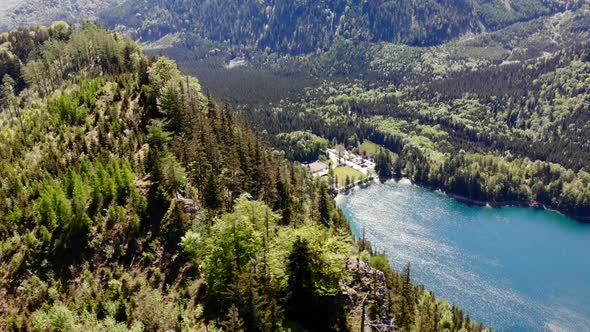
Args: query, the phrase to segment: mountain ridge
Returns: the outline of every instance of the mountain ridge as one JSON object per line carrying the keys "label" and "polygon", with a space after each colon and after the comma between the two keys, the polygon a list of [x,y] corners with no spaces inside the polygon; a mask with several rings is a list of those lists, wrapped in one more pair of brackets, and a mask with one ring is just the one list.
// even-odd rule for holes
{"label": "mountain ridge", "polygon": [[[228,105],[222,105],[203,92],[198,79],[182,74],[171,59],[143,55],[138,45],[128,38],[87,22],[74,29],[61,21],[49,27],[37,27],[0,34],[0,67],[3,71],[0,93],[0,286],[0,330],[9,332],[142,331],[204,331],[357,330],[375,323],[409,329],[413,326],[448,327],[471,331],[489,330],[465,316],[460,310],[411,282],[409,264],[402,274],[393,270],[385,257],[374,251],[366,241],[355,241],[326,181],[311,176],[307,167],[286,160],[282,154],[266,145]],[[366,297],[368,302],[347,301],[344,290]],[[374,275],[380,277],[380,287],[368,285]],[[368,314],[360,318],[366,304]]]}
{"label": "mountain ridge", "polygon": [[0,30],[35,24],[49,24],[60,19],[75,23],[88,19],[98,20],[111,27],[144,41],[155,41],[170,33],[190,33],[215,42],[228,42],[232,45],[253,48],[286,54],[300,54],[327,50],[340,39],[362,42],[378,42],[383,41],[418,46],[438,45],[464,35],[496,30],[517,23],[579,7],[588,1],[538,0],[489,1],[477,0],[449,0],[442,2],[434,0],[416,0],[412,1],[382,0],[368,2],[360,0],[344,0],[327,2],[316,0],[297,2],[278,0],[232,2],[227,0],[217,0],[198,3],[191,1],[168,2],[157,0],[111,0],[98,2],[91,0],[26,0],[10,12],[5,14]]}
{"label": "mountain ridge", "polygon": [[[428,0],[414,1],[389,1],[383,0],[367,2],[359,0],[347,0],[330,2],[314,1],[295,2],[278,0],[266,1],[247,1],[239,3],[224,1],[211,1],[200,4],[180,1],[172,4],[155,1],[145,1],[128,0],[120,6],[104,12],[101,19],[110,27],[119,27],[127,30],[131,35],[143,40],[155,40],[170,32],[183,32],[194,33],[203,38],[219,42],[228,41],[232,44],[287,54],[299,54],[328,49],[338,39],[373,42],[386,41],[418,46],[436,45],[466,34],[495,30],[517,22],[529,20],[579,6],[585,1],[570,2],[547,0],[514,0],[507,7],[505,1],[455,0],[441,2]],[[219,27],[213,22],[223,22],[223,28]]]}

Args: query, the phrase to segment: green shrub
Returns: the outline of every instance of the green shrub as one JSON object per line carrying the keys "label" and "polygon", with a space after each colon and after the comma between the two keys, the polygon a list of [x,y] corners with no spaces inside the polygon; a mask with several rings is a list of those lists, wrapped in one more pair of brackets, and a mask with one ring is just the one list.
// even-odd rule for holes
{"label": "green shrub", "polygon": [[390,266],[388,261],[386,257],[382,255],[379,255],[371,257],[370,262],[371,267],[372,267],[381,271],[386,272],[390,270]]}
{"label": "green shrub", "polygon": [[36,312],[33,317],[32,330],[34,332],[74,332],[79,331],[79,327],[77,326],[75,314],[62,303],[57,303],[45,310],[41,310]]}
{"label": "green shrub", "polygon": [[47,107],[49,112],[58,116],[59,120],[71,125],[79,125],[84,123],[89,111],[86,106],[79,107],[77,98],[69,94],[62,93],[58,96],[51,99],[47,102]]}
{"label": "green shrub", "polygon": [[203,244],[200,234],[192,231],[188,231],[181,239],[181,244],[186,255],[191,261],[196,262],[199,256],[202,251],[201,247]]}

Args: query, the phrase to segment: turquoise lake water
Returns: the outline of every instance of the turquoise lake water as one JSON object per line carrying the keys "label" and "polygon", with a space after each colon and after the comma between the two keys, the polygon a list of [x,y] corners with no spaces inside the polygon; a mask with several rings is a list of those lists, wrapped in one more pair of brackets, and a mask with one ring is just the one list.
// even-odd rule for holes
{"label": "turquoise lake water", "polygon": [[590,226],[553,212],[533,208],[513,207],[495,208],[470,206],[436,192],[410,184],[387,183],[373,185],[340,198],[338,202],[351,223],[355,235],[359,236],[364,228],[366,238],[372,242],[374,248],[386,253],[396,269],[400,269],[407,262],[411,262],[413,281],[426,286],[437,295],[457,305],[472,318],[499,331],[590,331]]}

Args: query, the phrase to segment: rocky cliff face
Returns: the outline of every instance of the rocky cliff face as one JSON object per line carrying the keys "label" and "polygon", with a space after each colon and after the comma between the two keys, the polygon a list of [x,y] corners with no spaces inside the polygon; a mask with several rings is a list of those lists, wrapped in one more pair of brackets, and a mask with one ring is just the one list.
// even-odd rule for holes
{"label": "rocky cliff face", "polygon": [[341,286],[343,293],[347,298],[350,315],[355,318],[351,320],[353,330],[360,331],[394,331],[394,320],[391,315],[390,304],[390,300],[388,295],[386,279],[383,272],[372,268],[368,263],[360,261],[349,260],[346,265],[349,277],[348,279],[341,282]]}

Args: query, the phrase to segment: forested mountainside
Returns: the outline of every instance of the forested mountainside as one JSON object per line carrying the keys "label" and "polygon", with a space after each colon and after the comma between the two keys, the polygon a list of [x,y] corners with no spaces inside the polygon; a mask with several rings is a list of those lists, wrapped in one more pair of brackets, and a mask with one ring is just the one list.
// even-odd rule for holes
{"label": "forested mountainside", "polygon": [[314,330],[360,330],[361,321],[385,329],[392,324],[399,330],[481,331],[483,327],[464,316],[461,311],[411,283],[409,265],[400,274],[392,270],[384,256],[374,254],[366,241],[354,242],[342,213],[336,207],[326,182],[312,177],[307,169],[292,163],[260,141],[233,111],[204,94],[197,79],[181,74],[172,60],[145,56],[130,39],[87,23],[74,30],[65,23],[0,34],[0,68],[2,72],[0,131],[0,331],[232,331]]}
{"label": "forested mountainside", "polygon": [[56,21],[63,20],[72,23],[80,23],[86,20],[96,20],[101,12],[106,9],[120,4],[125,0],[19,0],[3,0],[0,6],[0,31],[7,31],[14,28],[21,27],[26,27],[42,24],[46,25],[51,24]]}
{"label": "forested mountainside", "polygon": [[377,0],[373,1],[355,0],[330,1],[312,0],[301,1],[281,0],[260,1],[256,0],[238,1],[219,0],[207,1],[195,1],[127,0],[122,5],[106,11],[101,15],[101,20],[113,28],[117,27],[142,40],[157,40],[168,34],[181,32],[210,41],[286,54],[299,54],[329,49],[334,43],[340,40],[375,42],[390,42],[421,46],[438,44],[462,35],[500,29],[516,22],[524,21],[578,7],[583,1],[543,0],[448,0],[444,1],[426,0]]}
{"label": "forested mountainside", "polygon": [[[168,38],[145,45],[149,53],[164,54],[175,59],[184,71],[198,75],[209,89],[228,100],[241,105],[257,105],[289,99],[299,99],[304,88],[317,87],[322,81],[347,82],[358,80],[371,84],[413,87],[434,80],[443,79],[462,71],[495,68],[499,65],[536,59],[587,40],[590,36],[590,6],[586,5],[577,9],[516,24],[497,31],[461,38],[438,46],[420,47],[389,43],[355,43],[349,40],[338,41],[328,51],[297,56],[270,54],[254,50],[237,49],[233,47],[196,38]],[[243,60],[235,66],[230,66],[233,59]]]}
{"label": "forested mountainside", "polygon": [[208,51],[216,45],[204,43],[191,50],[178,45],[158,51],[176,58],[184,69],[198,73],[210,88],[237,103],[244,117],[272,145],[285,151],[288,158],[305,161],[315,158],[322,140],[356,149],[367,139],[382,145],[400,157],[391,159],[384,175],[407,176],[418,182],[479,203],[519,203],[550,207],[581,219],[590,218],[590,198],[587,162],[589,157],[588,134],[588,96],[590,8],[585,5],[577,9],[513,25],[497,31],[460,39],[435,47],[415,47],[389,43],[356,45],[347,41],[335,44],[329,51],[320,54],[293,56],[271,56],[253,52],[247,54],[248,63],[240,68],[224,68],[223,64],[232,57],[232,50],[222,50],[212,56]]}
{"label": "forested mountainside", "polygon": [[224,0],[202,1],[118,0],[97,1],[91,0],[20,0],[16,6],[5,7],[6,13],[0,12],[0,31],[37,24],[49,24],[57,20],[65,20],[73,23],[97,19],[111,28],[115,28],[143,41],[155,41],[167,36],[194,47],[206,41],[232,47],[238,50],[252,49],[283,54],[298,54],[329,50],[333,45],[343,41],[364,42],[388,42],[419,46],[440,44],[457,37],[498,30],[518,22],[524,22],[540,17],[578,8],[587,0],[449,0],[445,1],[425,0],[402,1],[398,0],[363,1],[359,0],[325,1],[314,0],[300,1],[271,0],[263,1],[234,1]]}
{"label": "forested mountainside", "polygon": [[583,43],[534,60],[497,65],[477,70],[466,69],[446,78],[411,86],[371,84],[361,81],[346,83],[326,82],[316,88],[308,88],[300,99],[264,107],[243,108],[253,126],[267,133],[267,139],[277,146],[282,146],[284,133],[306,130],[325,139],[356,148],[365,140],[370,140],[397,154],[380,173],[385,176],[408,176],[416,181],[471,200],[501,204],[519,202],[547,206],[583,219],[590,217],[590,175],[586,166],[590,155],[589,109],[590,45]]}

